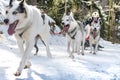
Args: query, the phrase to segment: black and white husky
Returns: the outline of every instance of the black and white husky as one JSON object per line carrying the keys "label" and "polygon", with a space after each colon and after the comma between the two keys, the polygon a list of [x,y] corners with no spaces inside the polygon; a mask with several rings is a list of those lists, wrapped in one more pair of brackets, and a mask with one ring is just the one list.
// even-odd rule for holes
{"label": "black and white husky", "polygon": [[[101,27],[99,19],[98,22],[94,22],[94,21],[90,24],[89,24],[85,27],[86,33],[87,34],[86,37],[87,39],[89,36],[89,40],[91,51],[90,52],[91,54],[93,50],[93,54],[97,54],[96,53],[98,49],[99,42],[100,38],[100,31]],[[92,48],[92,46],[93,46],[93,47]]]}
{"label": "black and white husky", "polygon": [[[8,32],[9,35],[15,34],[16,40],[17,38],[17,43],[20,51],[22,54],[22,58],[19,66],[15,74],[15,76],[17,76],[21,75],[22,70],[26,67],[27,68],[28,68],[32,65],[31,64],[29,61],[29,56],[33,47],[34,47],[35,41],[35,37],[40,36],[40,37],[44,42],[46,46],[47,56],[50,57],[51,57],[51,53],[49,49],[49,38],[50,32],[49,34],[50,28],[48,22],[47,16],[45,14],[46,18],[44,21],[44,25],[43,22],[43,20],[41,16],[40,10],[35,7],[36,6],[31,6],[26,3],[25,0],[19,1],[14,0],[10,0],[9,6],[7,7],[6,14],[6,20],[5,18],[4,22],[9,25]],[[23,41],[24,41],[26,46],[25,45],[25,50],[23,46]]]}
{"label": "black and white husky", "polygon": [[[70,14],[64,14],[62,20],[62,24],[64,27],[62,31],[62,32],[66,33],[67,43],[67,50],[69,54],[70,57],[74,58],[73,52],[74,54],[75,52],[79,54],[80,52],[80,47],[82,43],[82,55],[84,55],[84,48],[85,36],[83,26],[81,26],[81,23],[76,21],[73,16],[73,15],[72,11]],[[72,50],[71,52],[71,48],[72,46]]]}

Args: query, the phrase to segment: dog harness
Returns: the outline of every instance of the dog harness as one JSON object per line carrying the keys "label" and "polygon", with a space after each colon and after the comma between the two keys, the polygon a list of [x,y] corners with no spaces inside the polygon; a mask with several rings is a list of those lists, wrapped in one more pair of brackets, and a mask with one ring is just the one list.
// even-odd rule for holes
{"label": "dog harness", "polygon": [[77,33],[76,29],[78,28],[76,27],[71,31],[66,33],[73,39],[75,39],[75,37]]}
{"label": "dog harness", "polygon": [[45,15],[43,13],[41,16],[43,20],[43,24],[45,24]]}

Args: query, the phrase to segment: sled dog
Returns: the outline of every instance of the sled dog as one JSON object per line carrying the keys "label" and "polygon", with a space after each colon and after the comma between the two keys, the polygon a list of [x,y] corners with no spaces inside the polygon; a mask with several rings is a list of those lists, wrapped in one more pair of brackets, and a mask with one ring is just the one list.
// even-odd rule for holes
{"label": "sled dog", "polygon": [[97,54],[96,53],[98,49],[98,46],[100,38],[100,32],[101,26],[99,22],[98,23],[92,22],[90,26],[89,23],[85,28],[85,29],[87,33],[86,38],[90,37],[89,38],[90,48],[91,49],[90,53],[92,53],[93,50],[93,54]]}
{"label": "sled dog", "polygon": [[64,26],[62,32],[66,33],[67,43],[67,52],[68,52],[70,57],[74,58],[73,52],[74,54],[75,52],[79,54],[80,54],[80,47],[82,44],[82,52],[81,52],[83,56],[84,54],[84,48],[85,36],[83,26],[81,26],[81,23],[76,21],[73,16],[73,15],[72,11],[70,14],[64,14],[62,18],[62,25]]}
{"label": "sled dog", "polygon": [[[38,9],[34,6],[28,5],[25,0],[20,1],[14,0],[10,0],[9,5],[7,8],[6,13],[6,19],[4,20],[5,24],[8,24],[9,25],[8,32],[9,35],[15,34],[16,40],[17,38],[17,42],[20,52],[21,54],[22,52],[22,58],[19,66],[15,74],[15,76],[20,76],[22,72],[22,71],[24,68],[28,68],[32,65],[31,64],[29,61],[29,56],[33,47],[34,47],[35,42],[35,38],[39,36],[45,44],[46,45],[46,49],[47,55],[48,57],[52,57],[51,54],[49,47],[49,38],[50,32],[49,34],[50,29],[46,15],[45,16],[46,18],[44,22],[45,22],[43,25],[43,20],[41,16],[40,10]],[[24,50],[23,44],[25,43],[25,48]],[[24,40],[24,43],[23,42]]]}

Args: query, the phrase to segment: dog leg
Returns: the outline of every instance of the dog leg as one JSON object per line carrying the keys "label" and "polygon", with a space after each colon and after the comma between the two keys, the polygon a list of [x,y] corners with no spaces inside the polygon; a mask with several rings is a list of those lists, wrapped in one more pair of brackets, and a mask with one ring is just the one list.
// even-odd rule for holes
{"label": "dog leg", "polygon": [[37,45],[36,43],[34,46],[36,50],[36,53],[33,55],[37,55],[37,54],[39,50],[38,46]]}
{"label": "dog leg", "polygon": [[76,51],[77,49],[75,41],[72,40],[71,42],[72,48],[72,53],[75,53],[75,49]]}
{"label": "dog leg", "polygon": [[81,42],[82,44],[82,55],[84,55],[85,44],[84,46],[85,42],[85,34],[84,32],[84,36]]}
{"label": "dog leg", "polygon": [[73,59],[74,59],[73,51],[72,53],[71,51],[69,57]]}
{"label": "dog leg", "polygon": [[17,43],[21,54],[22,53],[23,55],[24,51],[24,45],[23,47],[24,42],[20,36],[16,34],[15,35],[15,36],[17,40]]}
{"label": "dog leg", "polygon": [[74,52],[75,51],[71,51],[70,53],[69,51],[69,57],[73,59],[74,59],[74,54],[73,56]]}
{"label": "dog leg", "polygon": [[89,40],[90,46],[90,53],[92,53],[92,40],[91,39]]}
{"label": "dog leg", "polygon": [[80,42],[79,44],[80,41],[77,40],[76,42],[75,39],[73,43],[74,45],[74,53],[78,53],[79,55],[80,51],[80,44],[79,46]]}
{"label": "dog leg", "polygon": [[37,42],[39,38],[40,37],[35,37],[35,43],[34,47],[36,48],[36,53],[33,55],[37,55],[37,54],[39,50],[38,45],[37,47]]}
{"label": "dog leg", "polygon": [[82,49],[81,54],[84,55],[84,41],[82,44]]}
{"label": "dog leg", "polygon": [[18,69],[14,75],[16,76],[20,76],[22,71],[26,65],[26,62],[27,64],[28,62],[27,66],[31,66],[29,65],[28,64],[29,64],[28,61],[29,56],[34,45],[34,39],[32,40],[28,39],[30,40],[26,41],[26,48],[21,60],[20,64],[18,68]]}
{"label": "dog leg", "polygon": [[98,40],[95,46],[94,53],[95,55],[98,49]]}
{"label": "dog leg", "polygon": [[47,33],[46,35],[43,36],[45,37],[41,36],[42,41],[43,39],[44,45],[46,45],[46,49],[47,55],[49,58],[53,58],[52,57],[49,46],[49,38]]}
{"label": "dog leg", "polygon": [[80,43],[81,45],[81,40],[80,40],[78,41],[77,41],[75,45],[76,47],[76,51],[75,51],[79,56],[80,54],[80,45],[81,47]]}
{"label": "dog leg", "polygon": [[27,59],[27,61],[25,65],[24,69],[30,68],[31,64]]}
{"label": "dog leg", "polygon": [[[67,47],[67,51],[69,55],[69,57],[73,59],[74,58],[73,51],[70,51],[70,47],[72,43],[73,44],[72,41],[68,41]],[[72,47],[73,50],[73,45]]]}
{"label": "dog leg", "polygon": [[96,54],[95,48],[96,50],[96,44],[91,45],[93,46],[93,51],[94,49],[93,54]]}
{"label": "dog leg", "polygon": [[70,53],[70,41],[68,41],[67,46],[67,52]]}
{"label": "dog leg", "polygon": [[46,44],[47,55],[49,58],[53,58],[52,57],[48,44]]}

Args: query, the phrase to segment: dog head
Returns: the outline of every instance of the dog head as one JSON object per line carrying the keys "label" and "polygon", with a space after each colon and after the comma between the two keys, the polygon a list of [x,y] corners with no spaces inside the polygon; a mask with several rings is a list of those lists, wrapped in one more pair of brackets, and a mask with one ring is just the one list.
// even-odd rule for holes
{"label": "dog head", "polygon": [[9,35],[13,35],[11,34],[15,33],[15,30],[18,25],[23,22],[26,17],[27,13],[26,14],[25,4],[25,0],[19,1],[21,2],[14,0],[10,0],[9,5],[8,7],[7,5],[6,14],[6,19],[4,19],[4,23],[9,25],[8,32]]}
{"label": "dog head", "polygon": [[72,21],[74,20],[72,12],[69,14],[65,14],[65,12],[62,18],[63,31],[64,29],[66,33],[67,32],[69,28]]}
{"label": "dog head", "polygon": [[100,23],[99,22],[97,23],[93,23],[92,26],[92,30],[95,31],[100,31],[101,27]]}
{"label": "dog head", "polygon": [[93,23],[91,27],[91,31],[93,35],[94,38],[96,38],[96,37],[100,32],[101,27],[100,23]]}

